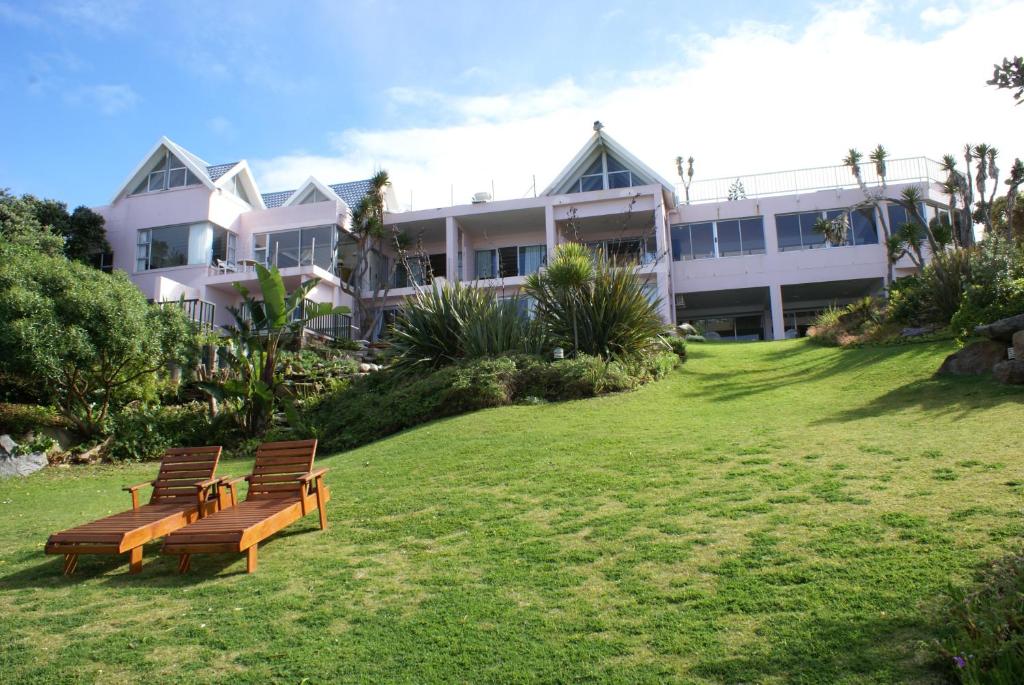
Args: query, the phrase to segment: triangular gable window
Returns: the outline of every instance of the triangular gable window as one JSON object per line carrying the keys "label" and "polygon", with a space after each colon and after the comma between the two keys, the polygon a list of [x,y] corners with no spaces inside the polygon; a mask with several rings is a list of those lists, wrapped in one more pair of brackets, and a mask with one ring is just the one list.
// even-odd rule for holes
{"label": "triangular gable window", "polygon": [[309,204],[329,201],[328,199],[318,188],[314,187],[296,204]]}
{"label": "triangular gable window", "polygon": [[135,188],[133,194],[152,192],[200,184],[199,179],[174,155],[167,150],[163,148],[157,163]]}
{"label": "triangular gable window", "polygon": [[570,185],[567,192],[572,193],[609,189],[633,187],[646,184],[645,180],[630,170],[617,159],[609,154],[602,152],[580,177],[577,181]]}
{"label": "triangular gable window", "polygon": [[252,204],[246,191],[244,183],[241,180],[241,172],[232,177],[230,183],[230,188],[233,193],[248,204]]}

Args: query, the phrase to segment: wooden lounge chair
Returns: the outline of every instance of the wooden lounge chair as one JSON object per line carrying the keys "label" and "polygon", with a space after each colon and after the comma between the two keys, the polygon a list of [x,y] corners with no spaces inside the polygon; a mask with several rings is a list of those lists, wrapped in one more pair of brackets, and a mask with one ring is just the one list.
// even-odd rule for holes
{"label": "wooden lounge chair", "polygon": [[[228,504],[226,493],[220,492],[215,474],[222,448],[217,446],[168,449],[164,454],[157,478],[150,482],[124,487],[131,495],[133,509],[51,535],[46,544],[46,554],[64,554],[64,575],[70,575],[75,571],[79,554],[120,554],[128,552],[130,573],[138,573],[142,568],[143,544],[165,535],[205,516]],[[149,503],[140,507],[138,490],[152,484],[153,490]]]}
{"label": "wooden lounge chair", "polygon": [[[161,553],[179,556],[179,572],[188,572],[191,554],[230,552],[247,554],[247,570],[250,574],[256,570],[258,544],[316,508],[319,512],[320,529],[326,528],[326,504],[331,496],[322,478],[328,469],[312,470],[317,440],[263,443],[258,449],[252,473],[245,477],[222,481],[230,490],[232,506],[172,533],[165,539]],[[245,501],[237,502],[237,486],[240,480],[248,480],[249,488]]]}

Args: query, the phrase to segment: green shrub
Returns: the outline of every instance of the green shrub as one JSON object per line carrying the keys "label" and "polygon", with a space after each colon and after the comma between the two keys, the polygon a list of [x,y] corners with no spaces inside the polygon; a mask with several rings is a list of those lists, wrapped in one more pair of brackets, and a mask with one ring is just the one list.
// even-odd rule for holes
{"label": "green shrub", "polygon": [[486,289],[454,283],[443,287],[436,285],[406,300],[399,312],[390,334],[391,354],[395,366],[405,368],[436,368],[462,360],[511,353],[538,353],[543,348],[544,342],[538,327],[521,314],[521,302],[518,296],[499,301]]}
{"label": "green shrub", "polygon": [[671,351],[681,359],[685,359],[687,354],[686,349],[686,341],[684,338],[676,336],[667,336],[665,339],[666,344]]}
{"label": "green shrub", "polygon": [[197,402],[187,404],[167,406],[136,404],[128,405],[112,416],[111,425],[112,442],[109,454],[110,459],[116,461],[142,461],[158,459],[167,448],[184,446],[221,445],[228,447],[240,439],[228,416],[223,414],[211,421],[205,404]]}
{"label": "green shrub", "polygon": [[811,340],[820,344],[832,346],[838,346],[840,336],[844,333],[842,317],[846,310],[832,306],[818,314],[809,330],[809,336]]}
{"label": "green shrub", "polygon": [[980,570],[973,587],[966,589],[954,589],[949,592],[939,620],[952,634],[943,641],[940,648],[950,673],[962,683],[1024,683],[1024,553],[1018,552]]}
{"label": "green shrub", "polygon": [[668,351],[616,361],[606,361],[598,357],[583,355],[575,358],[553,362],[530,355],[467,360],[435,370],[416,374],[401,370],[389,369],[356,379],[347,387],[309,404],[309,424],[326,449],[349,449],[419,424],[480,409],[507,405],[519,401],[537,402],[576,399],[632,389],[645,382],[663,377],[679,364],[679,357]]}
{"label": "green shrub", "polygon": [[22,404],[0,403],[0,433],[6,433],[16,437],[47,427],[66,427],[66,422],[53,408],[36,405]]}
{"label": "green shrub", "polygon": [[700,343],[706,343],[706,338],[702,335],[687,335],[685,339],[687,342]]}

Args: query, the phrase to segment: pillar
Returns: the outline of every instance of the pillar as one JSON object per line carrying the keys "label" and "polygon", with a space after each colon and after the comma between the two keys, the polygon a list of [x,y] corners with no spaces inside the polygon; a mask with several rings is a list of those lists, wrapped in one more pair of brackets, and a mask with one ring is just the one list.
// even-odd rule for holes
{"label": "pillar", "polygon": [[448,216],[446,220],[446,279],[450,282],[456,282],[458,279],[457,267],[458,263],[458,226],[454,217]]}
{"label": "pillar", "polygon": [[554,207],[549,204],[545,206],[545,231],[548,259],[552,257],[557,244],[557,232],[554,214]]}
{"label": "pillar", "polygon": [[772,326],[772,339],[777,340],[781,340],[785,338],[785,329],[783,311],[783,303],[781,285],[777,284],[773,284],[769,286],[770,295]]}

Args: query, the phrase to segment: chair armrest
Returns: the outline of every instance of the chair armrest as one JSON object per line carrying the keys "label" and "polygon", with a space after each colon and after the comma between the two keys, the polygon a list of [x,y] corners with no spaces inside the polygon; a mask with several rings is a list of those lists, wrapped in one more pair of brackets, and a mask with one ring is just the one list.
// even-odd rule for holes
{"label": "chair armrest", "polygon": [[329,468],[322,468],[299,476],[297,480],[303,483],[307,483],[310,481],[323,476],[324,474],[328,472]]}
{"label": "chair armrest", "polygon": [[233,486],[242,481],[248,481],[251,477],[250,475],[246,475],[233,478],[229,477],[222,477],[220,480],[222,484],[229,486]]}
{"label": "chair armrest", "polygon": [[154,481],[148,481],[130,486],[124,486],[121,490],[128,492],[134,492],[146,486],[151,486]]}
{"label": "chair armrest", "polygon": [[206,480],[194,483],[194,486],[199,490],[203,490],[212,486],[220,484],[222,479],[218,478],[211,478]]}

